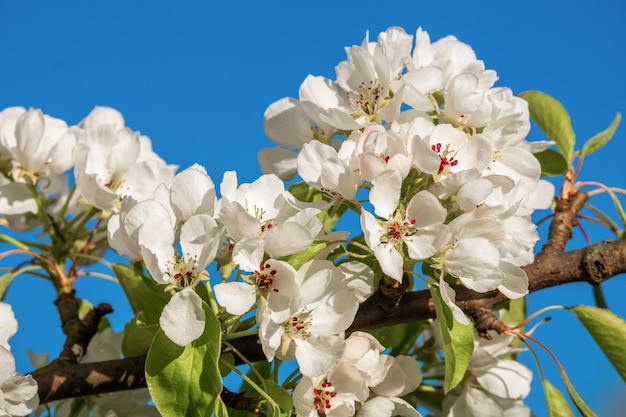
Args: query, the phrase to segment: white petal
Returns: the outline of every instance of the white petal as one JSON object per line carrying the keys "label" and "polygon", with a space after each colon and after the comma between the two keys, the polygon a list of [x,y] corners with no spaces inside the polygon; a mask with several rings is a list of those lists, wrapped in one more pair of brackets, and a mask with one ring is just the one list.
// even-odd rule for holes
{"label": "white petal", "polygon": [[193,289],[188,288],[175,294],[164,308],[159,321],[161,328],[168,337],[172,341],[180,346],[185,346],[197,339],[201,336],[204,330],[206,320],[204,312],[202,308],[202,300]]}
{"label": "white petal", "polygon": [[226,283],[220,283],[214,286],[213,289],[218,303],[225,308],[228,313],[235,315],[242,315],[249,311],[256,300],[256,290],[255,286],[244,282],[230,282]]}
{"label": "white petal", "polygon": [[407,356],[397,356],[389,370],[383,382],[371,388],[374,393],[388,397],[400,397],[415,390],[420,384],[422,380],[422,374],[420,366],[414,358]]}
{"label": "white petal", "polygon": [[395,248],[392,244],[387,243],[385,244],[379,244],[374,248],[375,256],[379,263],[383,272],[390,277],[402,283],[403,273],[403,265],[404,261],[403,257]]}
{"label": "white petal", "polygon": [[477,375],[476,378],[482,387],[492,394],[502,398],[518,400],[524,398],[529,394],[532,377],[532,373],[527,367],[516,361],[512,360],[502,360],[482,375]]}
{"label": "white petal", "polygon": [[399,173],[393,170],[387,170],[376,177],[372,182],[373,186],[370,192],[370,201],[374,206],[376,214],[380,217],[387,218],[391,218],[398,205],[402,184],[402,179],[399,174]]}

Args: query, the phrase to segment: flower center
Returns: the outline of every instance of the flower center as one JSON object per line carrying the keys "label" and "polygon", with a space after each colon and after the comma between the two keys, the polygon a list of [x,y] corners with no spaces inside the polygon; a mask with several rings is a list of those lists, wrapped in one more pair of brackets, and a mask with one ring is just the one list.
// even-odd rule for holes
{"label": "flower center", "polygon": [[331,400],[336,396],[332,382],[328,381],[325,377],[315,389],[314,387],[314,406],[319,416],[325,416],[327,411],[332,407]]}
{"label": "flower center", "polygon": [[261,264],[259,270],[253,271],[256,276],[256,283],[260,290],[268,290],[270,289],[274,292],[279,292],[278,288],[271,288],[274,282],[274,277],[278,271],[276,269],[272,269],[270,263]]}
{"label": "flower center", "polygon": [[167,275],[174,280],[177,285],[183,288],[193,286],[197,283],[199,274],[197,264],[197,257],[188,256],[186,261],[184,257],[174,254],[174,260],[168,261],[167,270],[168,270]]}
{"label": "flower center", "polygon": [[405,238],[414,234],[415,230],[414,224],[417,222],[413,219],[402,219],[397,213],[394,218],[382,224],[386,231],[386,233],[382,235],[380,239],[382,243],[391,243],[397,246],[402,244]]}
{"label": "flower center", "polygon": [[364,116],[367,122],[380,123],[382,120],[378,112],[390,102],[392,95],[391,91],[387,92],[377,81],[369,81],[368,83],[362,82],[359,86],[357,91],[348,92],[347,99],[354,110],[353,115],[354,120]]}
{"label": "flower center", "polygon": [[291,338],[300,338],[305,339],[310,336],[310,332],[306,329],[312,324],[312,318],[310,312],[304,311],[298,315],[293,317],[289,320],[283,324],[285,330],[285,334]]}
{"label": "flower center", "polygon": [[458,164],[458,160],[454,158],[451,154],[456,153],[454,150],[450,150],[450,145],[446,143],[445,149],[442,150],[442,143],[439,143],[431,145],[431,149],[435,152],[439,154],[440,160],[439,168],[437,173],[441,173],[445,170],[455,166]]}

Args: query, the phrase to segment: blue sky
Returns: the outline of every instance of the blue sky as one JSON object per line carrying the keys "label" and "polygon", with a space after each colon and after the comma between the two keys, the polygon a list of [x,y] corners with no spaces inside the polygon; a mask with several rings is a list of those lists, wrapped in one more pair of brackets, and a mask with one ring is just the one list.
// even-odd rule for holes
{"label": "blue sky", "polygon": [[[526,90],[541,90],[555,96],[569,110],[580,143],[608,126],[617,111],[626,111],[626,94],[624,42],[626,38],[626,4],[619,0],[574,1],[460,2],[376,1],[346,2],[321,0],[314,2],[184,2],[136,1],[80,2],[0,2],[0,108],[17,105],[40,108],[46,113],[75,125],[96,105],[114,106],[124,114],[128,126],[152,138],[154,150],[170,162],[183,168],[197,162],[205,166],[216,183],[226,170],[236,170],[241,181],[253,181],[260,173],[256,160],[257,149],[271,144],[262,131],[262,116],[267,105],[285,96],[296,96],[300,84],[307,74],[334,77],[334,66],[345,58],[343,47],[360,43],[367,29],[373,37],[390,26],[401,26],[411,34],[421,25],[434,40],[451,33],[472,46],[488,68],[498,71],[498,86],[508,86],[516,93]],[[602,416],[616,415],[609,407],[626,394],[626,386],[570,313],[558,312],[534,334],[558,355],[584,399]],[[8,295],[22,326],[11,342],[21,372],[30,370],[24,348],[58,354],[63,341],[54,307],[52,286],[22,276]],[[622,127],[607,148],[587,159],[580,179],[596,180],[612,186],[624,186],[623,159],[626,154],[626,127]],[[79,295],[95,303],[112,301],[116,311],[111,317],[115,329],[120,331],[131,313],[120,298],[120,290],[108,282],[78,284]],[[543,291],[530,296],[530,312],[551,304],[592,304],[591,289],[583,283]],[[626,317],[626,280],[618,276],[604,285],[609,305]],[[540,417],[545,415],[543,399],[535,366],[531,364],[536,379],[528,402]],[[549,379],[558,386],[562,386],[552,364],[542,355]],[[612,236],[590,227],[591,239],[595,242]],[[570,248],[585,244],[577,232]],[[542,139],[542,133],[534,128],[529,139]],[[606,199],[597,199],[597,205],[606,204]]]}

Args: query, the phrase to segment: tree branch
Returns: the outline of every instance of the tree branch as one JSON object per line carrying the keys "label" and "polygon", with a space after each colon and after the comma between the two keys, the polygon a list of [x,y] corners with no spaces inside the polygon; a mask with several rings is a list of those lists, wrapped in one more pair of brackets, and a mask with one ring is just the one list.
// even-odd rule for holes
{"label": "tree branch", "polygon": [[[558,199],[546,243],[536,257],[533,263],[523,268],[528,276],[530,292],[573,282],[586,282],[595,285],[626,271],[626,240],[600,242],[581,249],[564,252],[566,243],[571,236],[573,227],[577,225],[577,216],[587,200],[587,194],[579,191],[567,199]],[[64,398],[146,387],[144,371],[145,356],[95,363],[81,363],[59,359],[31,374],[39,384],[39,394],[42,403]],[[382,280],[378,291],[360,306],[355,319],[347,333],[414,321],[435,318],[435,311],[429,290],[405,292],[406,288],[389,285]],[[498,328],[501,324],[492,313],[492,308],[508,299],[497,290],[479,294],[462,286],[454,286],[456,302],[472,319],[479,334]],[[250,361],[265,360],[257,336],[234,339],[229,342]]]}

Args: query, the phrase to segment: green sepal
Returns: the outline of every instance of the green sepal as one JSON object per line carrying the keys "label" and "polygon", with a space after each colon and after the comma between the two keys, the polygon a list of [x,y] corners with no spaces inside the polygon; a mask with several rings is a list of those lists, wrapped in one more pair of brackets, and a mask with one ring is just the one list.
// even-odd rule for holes
{"label": "green sepal", "polygon": [[597,151],[606,145],[613,136],[615,132],[621,121],[621,113],[618,111],[615,117],[607,129],[595,135],[586,142],[580,152],[581,157],[592,153]]}
{"label": "green sepal", "polygon": [[206,317],[206,322],[204,331],[200,337],[185,347],[181,347],[173,342],[160,330],[156,335],[148,353],[146,361],[146,380],[151,395],[158,410],[163,417],[203,417],[210,416],[214,411],[216,401],[223,387],[218,365],[221,342],[220,324],[209,306],[203,303],[202,307]]}
{"label": "green sepal", "polygon": [[554,98],[547,94],[539,91],[527,91],[520,94],[519,96],[528,102],[530,115],[533,120],[545,134],[548,139],[555,142],[556,146],[559,150],[567,162],[569,167],[571,163],[575,141],[575,136],[570,117],[561,103]]}
{"label": "green sepal", "polygon": [[581,305],[569,309],[581,322],[625,382],[626,382],[626,321],[622,318],[607,309]]}
{"label": "green sepal", "polygon": [[429,288],[435,307],[438,327],[440,331],[443,344],[445,369],[444,382],[444,394],[446,394],[460,383],[463,379],[471,358],[474,347],[474,336],[472,324],[463,325],[454,319],[453,314],[448,305],[444,303],[441,297],[440,289],[438,286],[429,284]]}
{"label": "green sepal", "polygon": [[541,168],[541,177],[550,176],[563,175],[567,172],[568,168],[568,163],[563,156],[558,152],[552,149],[546,149],[543,151],[539,152],[534,155],[540,164]]}

